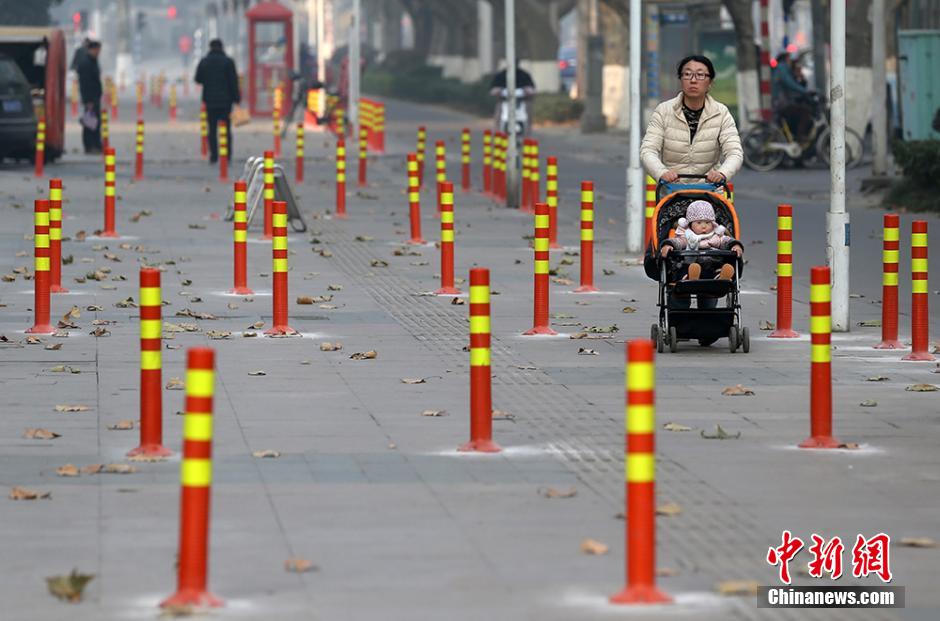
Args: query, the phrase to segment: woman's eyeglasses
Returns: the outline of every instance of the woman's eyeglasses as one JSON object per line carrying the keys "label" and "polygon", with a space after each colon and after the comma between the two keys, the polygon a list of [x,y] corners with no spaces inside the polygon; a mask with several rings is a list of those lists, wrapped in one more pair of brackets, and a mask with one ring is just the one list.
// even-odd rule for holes
{"label": "woman's eyeglasses", "polygon": [[694,79],[697,81],[703,81],[711,77],[706,73],[699,73],[685,72],[681,74],[682,80],[687,81],[691,81]]}

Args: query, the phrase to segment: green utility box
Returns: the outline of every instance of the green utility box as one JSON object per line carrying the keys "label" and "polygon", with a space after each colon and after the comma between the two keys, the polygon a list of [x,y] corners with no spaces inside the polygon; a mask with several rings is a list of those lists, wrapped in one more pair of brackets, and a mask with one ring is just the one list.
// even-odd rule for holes
{"label": "green utility box", "polygon": [[940,134],[932,129],[932,121],[940,104],[940,43],[940,30],[907,30],[898,32],[900,83],[900,93],[903,139],[908,140],[940,139]]}

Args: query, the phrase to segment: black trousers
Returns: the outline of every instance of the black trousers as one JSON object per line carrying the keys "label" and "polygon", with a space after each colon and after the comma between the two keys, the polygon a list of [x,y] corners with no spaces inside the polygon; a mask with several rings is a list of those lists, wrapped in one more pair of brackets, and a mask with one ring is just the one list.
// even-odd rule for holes
{"label": "black trousers", "polygon": [[82,126],[82,139],[84,150],[87,152],[93,150],[102,150],[101,131],[101,109],[100,102],[84,102],[86,110],[89,104],[93,105],[93,111],[98,121],[96,129],[92,130]]}
{"label": "black trousers", "polygon": [[217,136],[218,124],[221,122],[226,124],[228,148],[228,157],[230,162],[232,161],[233,149],[233,137],[232,126],[230,121],[231,107],[211,108],[207,107],[208,141],[210,161],[215,162],[218,158],[218,140]]}

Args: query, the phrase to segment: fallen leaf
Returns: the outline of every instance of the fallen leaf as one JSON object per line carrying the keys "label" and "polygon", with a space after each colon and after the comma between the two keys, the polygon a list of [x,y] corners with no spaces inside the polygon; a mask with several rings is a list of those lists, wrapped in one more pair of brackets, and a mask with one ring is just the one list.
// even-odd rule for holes
{"label": "fallen leaf", "polygon": [[882,323],[881,320],[867,320],[856,323],[860,327],[881,327]]}
{"label": "fallen leaf", "polygon": [[285,560],[284,567],[286,571],[294,573],[304,573],[310,571],[316,570],[317,566],[310,561],[299,557],[296,557]]}
{"label": "fallen leaf", "polygon": [[752,580],[731,580],[720,582],[717,586],[717,590],[721,595],[730,596],[756,596],[758,591],[759,582]]}
{"label": "fallen leaf", "polygon": [[933,392],[938,390],[937,386],[930,384],[925,384],[921,383],[908,386],[904,389],[907,391],[914,392]]}
{"label": "fallen leaf", "polygon": [[613,270],[604,268],[602,271],[603,275],[608,276],[615,275],[615,271]]}
{"label": "fallen leaf", "polygon": [[257,333],[255,332],[244,331],[243,333],[242,331],[242,337],[245,338],[257,337]]}
{"label": "fallen leaf", "polygon": [[342,291],[343,289],[343,285],[339,284],[329,284],[327,288],[330,291]]}
{"label": "fallen leaf", "polygon": [[136,454],[127,458],[128,460],[138,462],[144,462],[149,463],[167,461],[167,457],[156,455]]}
{"label": "fallen leaf", "polygon": [[612,325],[610,326],[591,326],[584,329],[585,332],[590,333],[614,333],[619,331],[618,325]]}
{"label": "fallen leaf", "polygon": [[731,387],[727,387],[723,389],[721,394],[725,396],[752,396],[755,394],[753,390],[747,388],[740,384]]}
{"label": "fallen leaf", "polygon": [[871,376],[865,379],[867,380],[865,381],[874,382],[888,381],[890,378],[886,376],[877,375],[879,376]]}
{"label": "fallen leaf", "polygon": [[27,439],[32,439],[47,440],[61,437],[61,434],[42,428],[27,428],[24,432],[23,437]]}
{"label": "fallen leaf", "polygon": [[578,351],[578,355],[598,355],[598,351],[591,349],[581,347]]}
{"label": "fallen leaf", "polygon": [[[48,370],[51,372],[65,372],[77,374],[81,371],[70,366],[59,365],[53,367]],[[45,349],[50,349],[51,346],[47,345]]]}
{"label": "fallen leaf", "polygon": [[228,303],[227,306],[228,309],[233,310],[238,309],[239,307],[237,304],[233,303]]}
{"label": "fallen leaf", "polygon": [[105,252],[103,255],[104,258],[113,262],[121,262],[121,260],[118,256],[114,254],[109,252]]}
{"label": "fallen leaf", "polygon": [[499,410],[493,410],[491,416],[491,420],[505,420],[514,421],[517,417],[513,414],[505,411]]}
{"label": "fallen leaf", "polygon": [[13,500],[25,500],[46,499],[51,498],[51,492],[41,492],[17,486],[12,487],[8,497]]}
{"label": "fallen leaf", "polygon": [[210,339],[217,340],[228,339],[231,337],[232,333],[228,331],[221,331],[209,330],[206,334]]}
{"label": "fallen leaf", "polygon": [[636,312],[636,308],[629,306],[625,306],[622,310],[623,313],[627,314],[631,314]]}
{"label": "fallen leaf", "polygon": [[39,344],[43,343],[43,342],[40,337],[32,336],[27,336],[26,341],[25,339],[26,344]]}
{"label": "fallen leaf", "polygon": [[668,431],[677,432],[682,432],[691,431],[693,427],[691,427],[673,422],[668,422],[663,425],[663,429]]}
{"label": "fallen leaf", "polygon": [[333,253],[329,250],[325,249],[321,249],[317,252],[321,257],[328,258],[333,256]]}
{"label": "fallen leaf", "polygon": [[80,472],[83,474],[99,474],[105,466],[102,464],[89,464],[82,467]]}
{"label": "fallen leaf", "polygon": [[876,401],[872,400],[866,400],[858,404],[862,407],[877,407],[878,403]]}
{"label": "fallen leaf", "polygon": [[54,411],[59,412],[81,412],[88,411],[91,409],[89,406],[81,405],[57,405],[54,407]]}
{"label": "fallen leaf", "polygon": [[265,321],[259,321],[250,325],[247,329],[252,330],[258,330],[262,329],[265,325]]}
{"label": "fallen leaf", "polygon": [[899,540],[900,545],[907,547],[926,548],[933,548],[938,546],[937,540],[927,537],[904,537]]}
{"label": "fallen leaf", "polygon": [[83,591],[86,586],[96,576],[93,574],[80,574],[77,569],[73,569],[71,573],[67,575],[46,577],[47,587],[50,594],[61,600],[67,601],[71,603],[79,603],[82,599]]}
{"label": "fallen leaf", "polygon": [[136,467],[128,464],[114,463],[106,464],[101,472],[108,474],[129,474],[136,473],[137,471]]}
{"label": "fallen leaf", "polygon": [[562,490],[557,489],[553,487],[541,488],[537,490],[540,496],[551,499],[558,498],[565,499],[574,497],[577,493],[577,488],[573,486],[569,487],[569,488]]}
{"label": "fallen leaf", "polygon": [[279,458],[281,455],[281,453],[277,451],[269,449],[258,451],[252,452],[252,456],[256,458]]}
{"label": "fallen leaf", "polygon": [[328,310],[334,310],[338,308],[338,306],[330,304],[320,304],[319,303],[318,308]]}
{"label": "fallen leaf", "polygon": [[265,371],[263,370],[252,370],[254,371],[249,371],[248,374],[250,376],[265,376],[267,375]]}
{"label": "fallen leaf", "polygon": [[373,267],[388,267],[389,264],[385,261],[377,259],[373,259],[369,264]]}
{"label": "fallen leaf", "polygon": [[173,377],[166,383],[165,388],[167,390],[184,390],[185,384],[183,380],[177,377]]}
{"label": "fallen leaf", "polygon": [[701,437],[705,439],[717,439],[721,440],[730,439],[738,439],[741,435],[740,431],[734,434],[727,433],[720,425],[716,424],[715,434],[707,434],[704,430],[700,431]]}
{"label": "fallen leaf", "polygon": [[105,328],[101,327],[97,327],[92,331],[88,334],[98,337],[105,337],[111,335],[110,331]]}
{"label": "fallen leaf", "polygon": [[567,286],[571,286],[575,284],[573,280],[567,278],[559,277],[555,277],[551,279],[553,283],[560,285]]}
{"label": "fallen leaf", "polygon": [[837,448],[852,450],[856,450],[860,448],[860,445],[857,443],[841,443],[843,444],[839,444]]}
{"label": "fallen leaf", "polygon": [[310,305],[314,304],[314,298],[309,296],[299,296],[296,300],[297,305]]}
{"label": "fallen leaf", "polygon": [[135,425],[135,421],[131,419],[125,419],[119,421],[113,425],[108,425],[107,428],[109,430],[130,430],[134,429]]}
{"label": "fallen leaf", "polygon": [[[190,309],[186,308],[175,313],[175,316],[182,317],[189,317],[202,320],[214,320],[218,319],[216,316],[210,313],[193,311]],[[194,298],[190,300],[193,302],[198,301]]]}
{"label": "fallen leaf", "polygon": [[766,320],[761,320],[759,323],[759,329],[765,331],[774,330],[775,328],[774,323]]}
{"label": "fallen leaf", "polygon": [[3,275],[0,279],[4,282],[15,282],[16,280],[16,275],[12,273],[8,273]]}
{"label": "fallen leaf", "polygon": [[682,508],[679,504],[672,502],[657,506],[655,511],[657,515],[669,517],[677,516],[683,512]]}
{"label": "fallen leaf", "polygon": [[454,297],[451,301],[452,306],[453,305],[464,305],[466,304],[466,300],[462,298]]}
{"label": "fallen leaf", "polygon": [[446,410],[433,410],[430,409],[421,411],[421,416],[430,417],[439,417],[446,416],[447,414]]}
{"label": "fallen leaf", "polygon": [[405,384],[421,384],[426,383],[425,378],[401,378],[400,381]]}
{"label": "fallen leaf", "polygon": [[366,235],[358,235],[355,237],[355,241],[365,242],[374,240],[374,237]]}
{"label": "fallen leaf", "polygon": [[594,539],[588,538],[582,541],[580,548],[582,553],[590,555],[601,555],[606,554],[609,550],[609,546]]}
{"label": "fallen leaf", "polygon": [[333,351],[337,351],[342,350],[342,344],[338,342],[336,343],[325,342],[320,344],[320,351],[330,352]]}
{"label": "fallen leaf", "polygon": [[[206,226],[201,224],[191,223],[188,226],[189,229],[200,230],[202,230],[206,228]],[[208,188],[206,188],[207,190],[208,192]]]}
{"label": "fallen leaf", "polygon": [[80,476],[79,469],[74,465],[69,463],[59,467],[56,471],[57,476],[64,477],[75,477]]}
{"label": "fallen leaf", "polygon": [[373,359],[377,358],[377,352],[374,350],[370,350],[366,352],[358,352],[351,355],[350,359],[356,360],[360,360]]}

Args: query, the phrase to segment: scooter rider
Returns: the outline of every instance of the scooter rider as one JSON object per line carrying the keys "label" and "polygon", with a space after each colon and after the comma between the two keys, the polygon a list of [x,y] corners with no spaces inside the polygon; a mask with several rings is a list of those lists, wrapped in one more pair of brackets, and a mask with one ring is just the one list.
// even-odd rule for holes
{"label": "scooter rider", "polygon": [[[530,74],[519,66],[519,62],[517,61],[515,73],[516,78],[515,81],[517,90],[521,89],[523,93],[522,102],[526,110],[526,117],[531,118],[531,111],[529,108],[529,101],[536,91],[535,84]],[[490,94],[501,99],[497,103],[495,113],[495,124],[498,131],[503,130],[500,126],[500,114],[504,97],[508,102],[508,97],[505,93],[507,86],[507,69],[504,69],[495,74],[490,85]],[[524,132],[528,133],[530,124],[526,123]]]}

